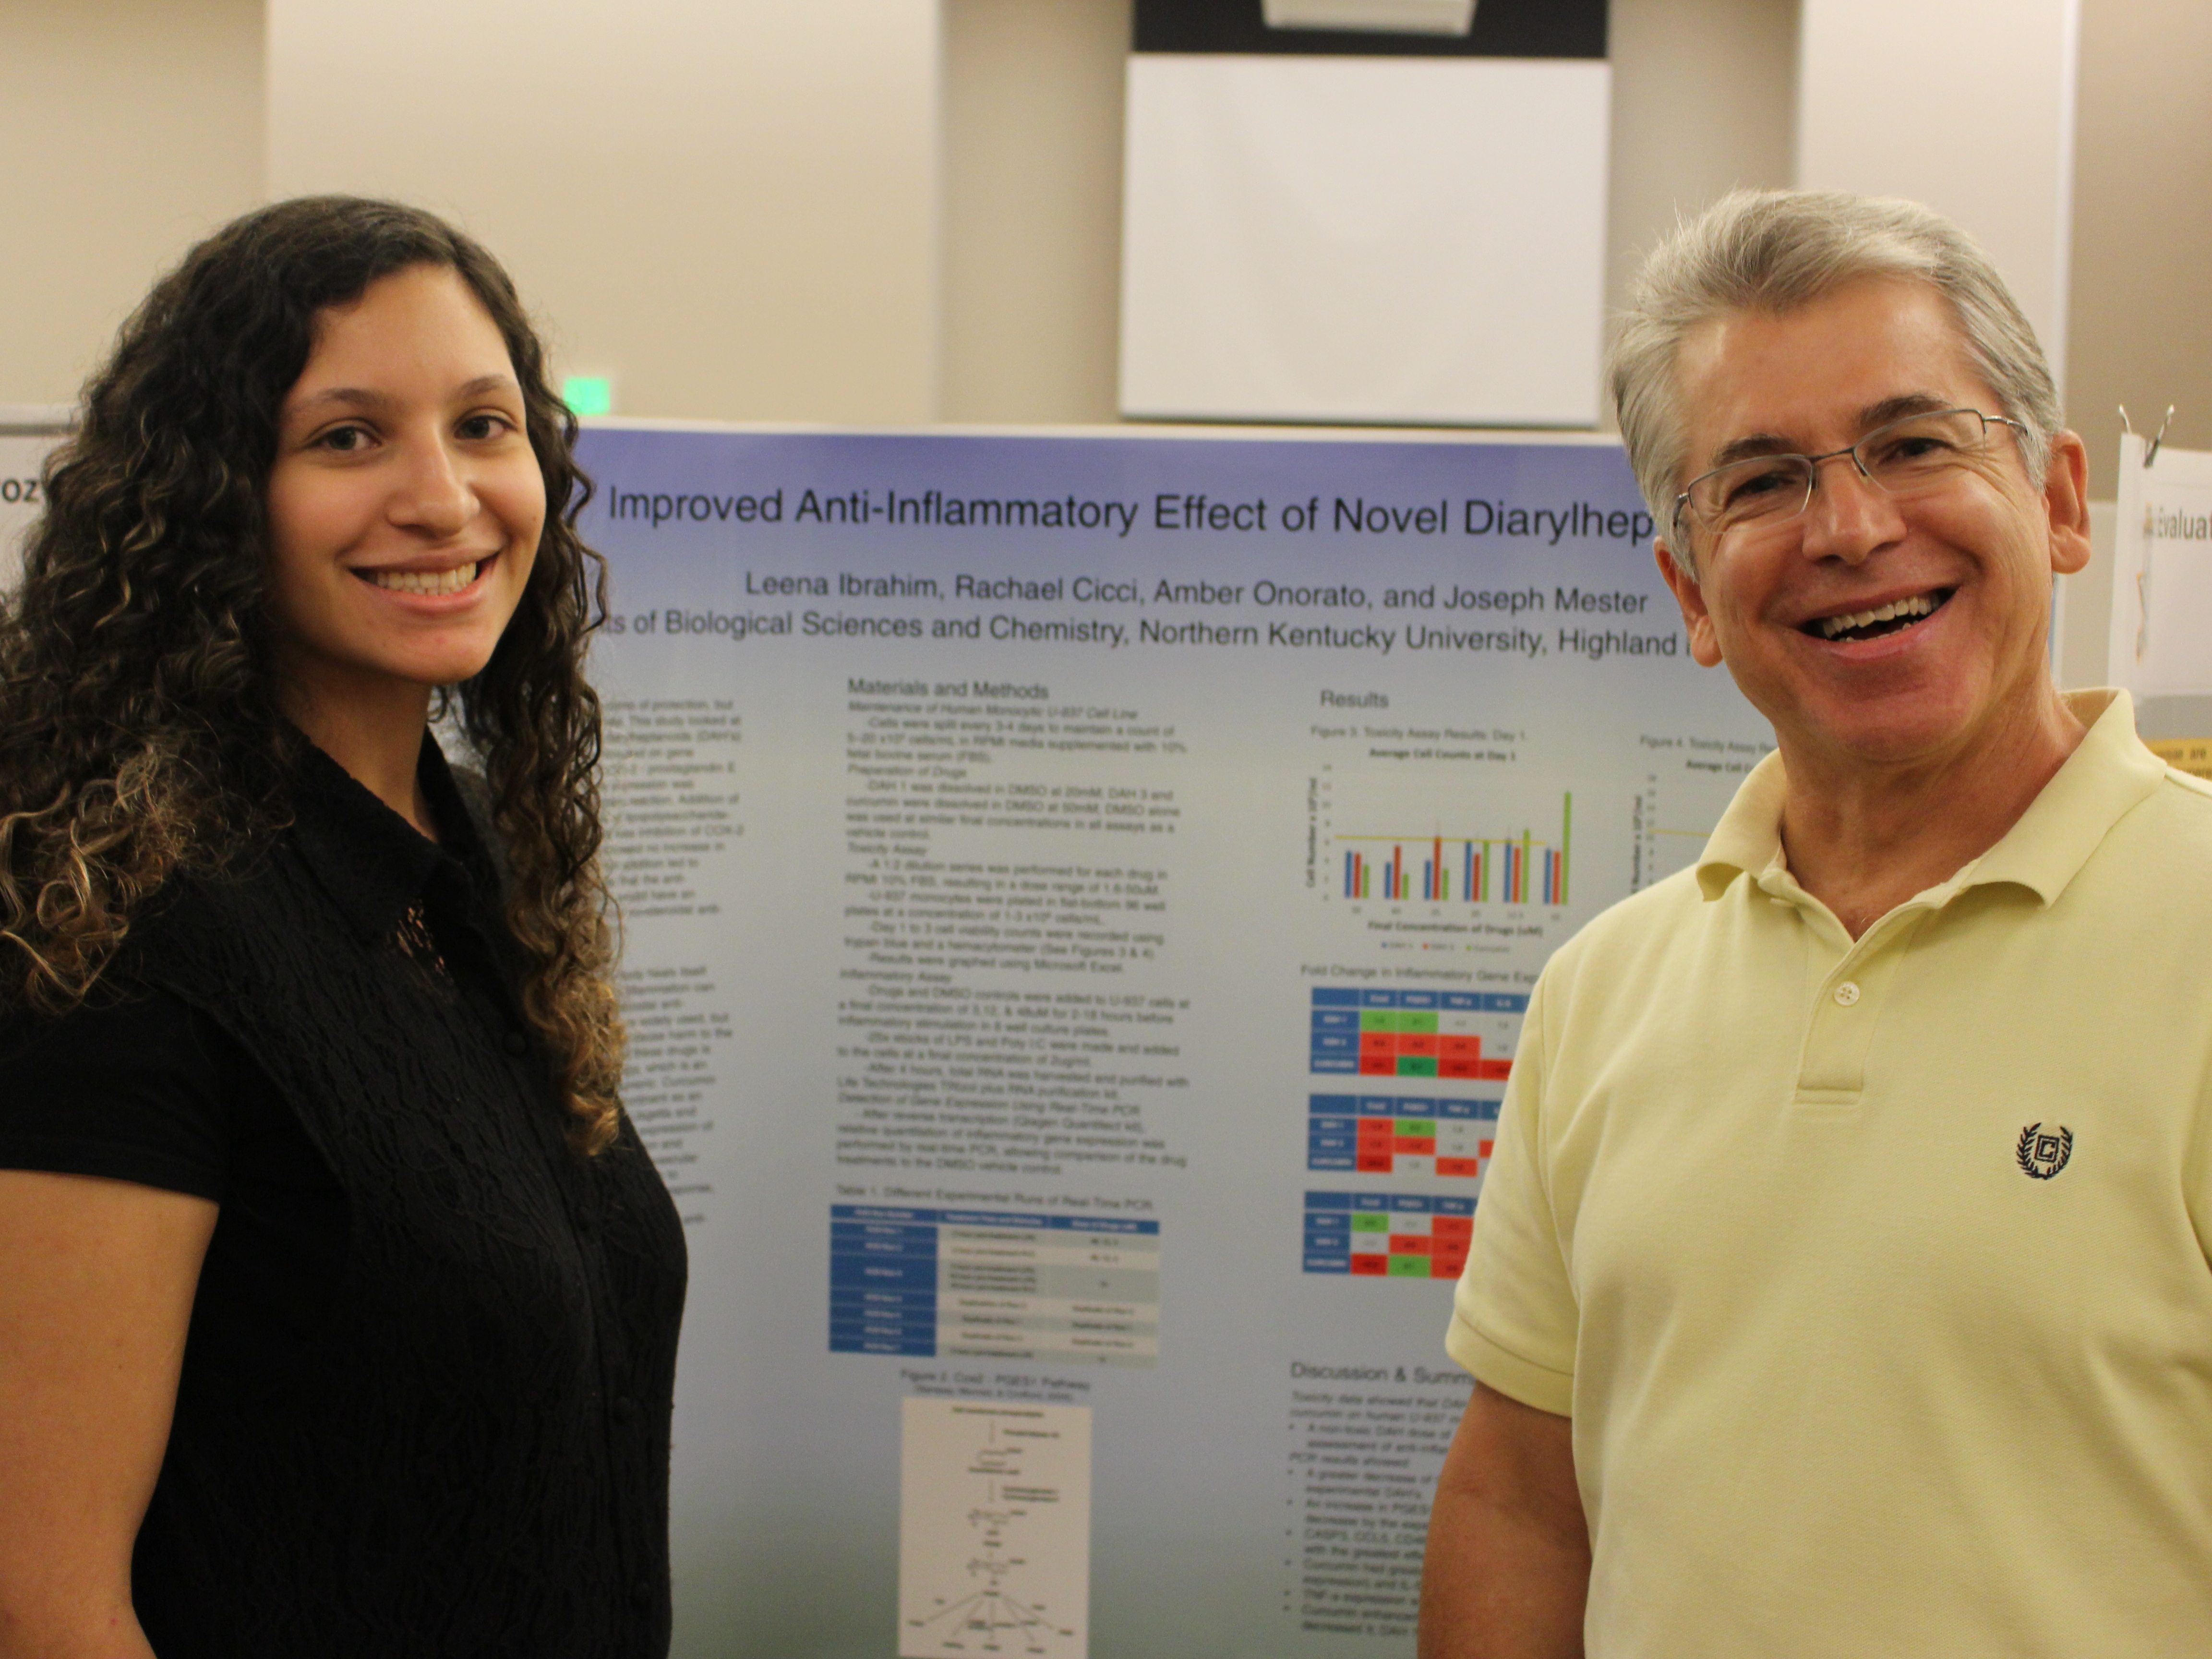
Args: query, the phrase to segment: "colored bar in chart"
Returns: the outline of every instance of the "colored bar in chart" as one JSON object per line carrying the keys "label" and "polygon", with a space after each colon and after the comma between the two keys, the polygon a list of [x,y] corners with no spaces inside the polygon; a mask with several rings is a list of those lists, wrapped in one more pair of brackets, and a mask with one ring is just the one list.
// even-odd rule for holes
{"label": "colored bar in chart", "polygon": [[1310,1097],[1307,1168],[1313,1170],[1355,1172],[1361,1175],[1427,1176],[1479,1180],[1486,1173],[1496,1136],[1499,1102],[1410,1097],[1317,1094]]}
{"label": "colored bar in chart", "polygon": [[1465,1267],[1475,1199],[1368,1193],[1310,1192],[1306,1194],[1304,1223],[1304,1271],[1309,1273],[1454,1280]]}
{"label": "colored bar in chart", "polygon": [[[1455,863],[1459,871],[1458,897],[1462,902],[1565,905],[1568,899],[1571,853],[1571,793],[1563,794],[1559,838],[1554,845],[1539,840],[1527,829],[1517,836],[1486,836],[1358,835],[1338,837],[1348,845],[1344,854],[1344,896],[1348,898],[1373,897],[1371,876],[1379,858],[1384,899],[1404,902],[1414,897],[1415,880],[1407,856],[1409,845],[1422,860],[1419,897],[1438,903],[1453,899],[1452,872]],[[1456,860],[1447,858],[1448,847],[1460,848]]]}
{"label": "colored bar in chart", "polygon": [[1314,988],[1309,1064],[1312,1072],[1370,1076],[1443,1078],[1470,1081],[1504,1081],[1510,1075],[1510,1058],[1484,1055],[1480,1022],[1485,1015],[1525,1013],[1528,998],[1521,994]]}

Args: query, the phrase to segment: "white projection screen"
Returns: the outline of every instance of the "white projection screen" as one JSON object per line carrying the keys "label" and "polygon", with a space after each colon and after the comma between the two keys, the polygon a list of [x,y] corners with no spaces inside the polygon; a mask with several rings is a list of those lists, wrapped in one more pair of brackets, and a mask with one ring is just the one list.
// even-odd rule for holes
{"label": "white projection screen", "polygon": [[1602,58],[1138,52],[1128,60],[1120,407],[1126,415],[1155,417],[1577,427],[1597,422],[1611,68]]}

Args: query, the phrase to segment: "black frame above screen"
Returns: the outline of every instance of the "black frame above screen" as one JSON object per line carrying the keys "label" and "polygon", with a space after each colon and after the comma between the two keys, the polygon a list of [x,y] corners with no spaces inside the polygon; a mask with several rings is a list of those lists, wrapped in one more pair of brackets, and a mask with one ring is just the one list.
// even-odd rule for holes
{"label": "black frame above screen", "polygon": [[1471,33],[1465,36],[1268,28],[1263,22],[1261,0],[1136,0],[1133,50],[1141,52],[1552,58],[1605,58],[1607,46],[1607,0],[1478,0]]}

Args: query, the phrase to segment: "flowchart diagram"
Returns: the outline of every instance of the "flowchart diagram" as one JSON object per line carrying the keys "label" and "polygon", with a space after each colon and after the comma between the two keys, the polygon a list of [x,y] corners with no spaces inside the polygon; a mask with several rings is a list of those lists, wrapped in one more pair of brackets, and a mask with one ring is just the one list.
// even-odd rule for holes
{"label": "flowchart diagram", "polygon": [[1085,1659],[1090,1564],[1091,1409],[1084,1407],[1006,1405],[910,1397],[904,1401],[902,1422],[899,1656],[903,1659],[997,1654]]}

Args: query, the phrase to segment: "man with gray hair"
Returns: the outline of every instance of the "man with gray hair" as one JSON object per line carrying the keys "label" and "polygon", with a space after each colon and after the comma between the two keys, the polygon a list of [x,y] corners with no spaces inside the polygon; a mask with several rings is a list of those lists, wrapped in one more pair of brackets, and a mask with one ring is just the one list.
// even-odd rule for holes
{"label": "man with gray hair", "polygon": [[2051,578],[2087,562],[2086,463],[2031,329],[1986,259],[1957,228],[1911,204],[1806,192],[1737,193],[1680,229],[1647,263],[1613,349],[1611,380],[1632,464],[1661,530],[1655,550],[1700,665],[1725,667],[1774,727],[1779,749],[1747,779],[1695,866],[1608,910],[1556,954],[1533,996],[1447,1343],[1478,1383],[1437,1486],[1423,1603],[1425,1659],[1585,1654],[1689,1659],[2181,1654],[2212,1647],[2212,1010],[2196,973],[2212,922],[2212,791],[2168,769],[2138,742],[2124,694],[2057,692],[2046,659]]}

